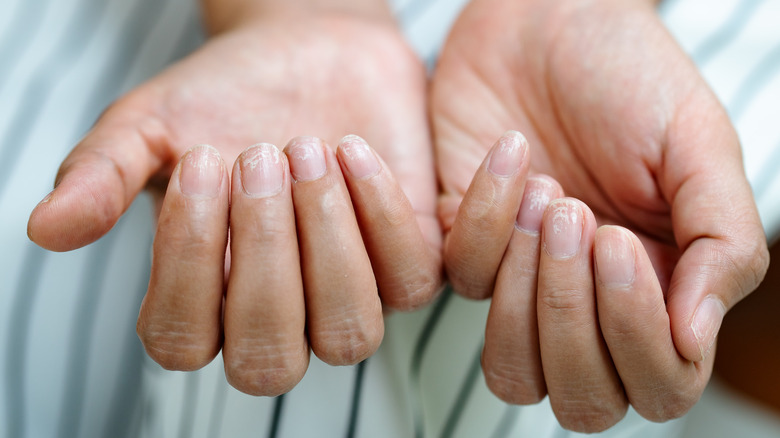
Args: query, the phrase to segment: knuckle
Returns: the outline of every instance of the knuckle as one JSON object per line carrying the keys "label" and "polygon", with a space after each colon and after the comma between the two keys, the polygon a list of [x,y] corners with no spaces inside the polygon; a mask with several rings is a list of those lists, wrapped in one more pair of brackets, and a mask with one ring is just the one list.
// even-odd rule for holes
{"label": "knuckle", "polygon": [[604,338],[609,342],[613,342],[617,344],[624,344],[634,343],[646,336],[645,334],[653,332],[655,326],[654,322],[665,316],[665,308],[661,306],[650,311],[643,311],[631,313],[613,314],[606,315],[603,313],[599,313],[599,318],[600,328]]}
{"label": "knuckle", "polygon": [[506,220],[511,216],[505,210],[504,206],[500,204],[496,198],[497,194],[493,193],[492,196],[488,196],[483,199],[470,198],[468,203],[463,207],[463,212],[459,214],[464,222],[464,229],[483,230],[496,230],[503,229],[507,224],[511,225],[511,221]]}
{"label": "knuckle", "polygon": [[581,402],[571,402],[559,407],[554,407],[554,412],[561,426],[565,429],[581,433],[596,433],[605,431],[616,424],[624,417],[627,410],[627,405],[619,406],[608,403],[593,403],[585,404]]}
{"label": "knuckle", "polygon": [[225,349],[225,373],[229,384],[240,391],[254,396],[276,396],[289,392],[302,379],[308,365],[306,348],[301,349],[300,345],[290,344],[286,346],[262,345],[250,345]]}
{"label": "knuckle", "polygon": [[750,273],[750,278],[751,290],[757,287],[763,280],[769,268],[770,258],[769,251],[765,240],[762,239],[756,246],[751,249],[748,255],[748,261],[747,265]]}
{"label": "knuckle", "polygon": [[679,418],[685,415],[697,402],[700,397],[700,392],[694,391],[667,391],[664,393],[651,398],[651,403],[633,403],[634,408],[641,416],[650,421],[657,422],[663,422]]}
{"label": "knuckle", "polygon": [[380,287],[380,293],[382,294],[383,304],[392,309],[402,311],[410,311],[418,309],[434,300],[438,295],[440,291],[440,277],[437,273],[429,272],[424,272],[420,273],[414,273],[410,276],[406,277],[400,277],[398,280],[404,282],[395,287],[391,286],[390,290]]}
{"label": "knuckle", "polygon": [[753,239],[746,239],[738,244],[734,243],[723,250],[723,257],[726,259],[724,264],[731,272],[735,273],[734,280],[734,286],[738,292],[737,299],[741,299],[758,287],[763,280],[767,272],[770,258],[766,241],[762,234],[759,238]]}
{"label": "knuckle", "polygon": [[378,348],[383,337],[383,328],[380,317],[379,323],[371,322],[361,317],[344,318],[340,314],[338,319],[333,320],[323,328],[312,333],[312,349],[319,358],[330,365],[353,365],[364,360],[373,354]]}
{"label": "knuckle", "polygon": [[519,405],[529,405],[539,403],[546,395],[546,389],[544,383],[540,380],[531,372],[525,368],[506,364],[494,364],[483,360],[483,371],[486,383],[491,392],[504,402]]}
{"label": "knuckle", "polygon": [[374,224],[379,224],[383,228],[395,229],[415,220],[414,214],[412,210],[403,204],[397,202],[391,203],[393,204],[386,203],[378,214],[371,219]]}
{"label": "knuckle", "polygon": [[543,306],[553,311],[566,312],[577,312],[581,311],[583,307],[585,291],[575,288],[567,287],[561,288],[545,288],[546,290],[540,294],[540,301]]}
{"label": "knuckle", "polygon": [[480,281],[469,280],[463,276],[458,276],[450,275],[450,282],[454,291],[463,297],[474,300],[484,300],[491,296],[492,292],[492,288]]}
{"label": "knuckle", "polygon": [[[200,219],[214,213],[204,209],[204,211],[195,213],[191,211],[181,212],[185,216],[183,219],[181,213],[161,215],[158,226],[158,232],[155,237],[155,246],[163,245],[167,247],[173,246],[183,252],[190,254],[198,254],[205,249],[209,249],[221,240],[222,230],[215,230],[208,221]],[[204,207],[197,204],[195,207]]]}
{"label": "knuckle", "polygon": [[136,331],[148,355],[163,368],[167,370],[184,371],[192,371],[197,370],[205,366],[215,357],[219,347],[218,343],[209,342],[188,330],[184,323],[180,329],[172,329],[168,327],[156,327],[145,323],[139,318]]}

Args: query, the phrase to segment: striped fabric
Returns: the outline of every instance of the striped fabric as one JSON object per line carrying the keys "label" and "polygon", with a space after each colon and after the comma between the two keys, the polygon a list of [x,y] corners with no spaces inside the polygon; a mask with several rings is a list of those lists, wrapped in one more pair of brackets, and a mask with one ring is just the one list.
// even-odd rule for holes
{"label": "striped fabric", "polygon": [[[281,437],[322,436],[373,437],[576,437],[557,426],[547,402],[528,407],[507,406],[489,394],[478,365],[488,303],[469,302],[447,292],[433,305],[412,314],[394,314],[387,319],[385,341],[377,354],[356,367],[328,367],[314,358],[305,379],[290,394],[272,399],[246,396],[226,385],[221,358],[194,374],[167,372],[146,358],[134,332],[137,310],[148,280],[152,234],[150,201],[142,196],[109,235],[87,248],[64,254],[49,253],[29,243],[25,235],[27,215],[48,190],[59,163],[102,111],[114,99],[197,47],[203,38],[195,2],[186,0],[5,0],[0,7],[0,371],[0,437],[233,437],[256,436]],[[746,167],[768,235],[780,234],[780,89],[780,2],[773,0],[669,0],[660,13],[726,105],[743,142]],[[464,0],[398,0],[394,7],[409,39],[428,66],[433,67],[440,44]],[[672,436],[684,428],[686,419],[659,425],[648,423],[631,411],[625,420],[601,437]]]}

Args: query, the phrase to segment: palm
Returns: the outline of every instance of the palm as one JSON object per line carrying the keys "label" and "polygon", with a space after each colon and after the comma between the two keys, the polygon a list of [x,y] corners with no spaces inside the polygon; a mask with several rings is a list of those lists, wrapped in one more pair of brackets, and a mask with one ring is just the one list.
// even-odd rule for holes
{"label": "palm", "polygon": [[[160,121],[165,130],[162,142],[147,141],[162,157],[160,170],[154,179],[163,188],[177,159],[193,144],[207,143],[219,148],[229,167],[245,147],[263,141],[283,146],[292,137],[304,134],[334,141],[351,132],[366,138],[386,161],[409,198],[421,221],[431,223],[435,206],[435,181],[424,108],[424,71],[394,29],[352,18],[317,18],[271,21],[251,26],[214,38],[200,50],[126,97],[110,110],[106,117],[124,118],[131,116]],[[130,124],[143,128],[151,125],[142,121]]]}
{"label": "palm", "polygon": [[[475,1],[462,15],[441,58],[434,84],[432,107],[434,131],[437,139],[439,169],[445,194],[452,198],[442,203],[442,217],[455,217],[456,200],[465,193],[471,178],[494,139],[507,129],[518,129],[526,135],[532,148],[532,172],[549,174],[560,182],[568,195],[580,198],[592,208],[600,222],[618,224],[631,228],[641,236],[662,281],[666,285],[678,256],[673,233],[670,202],[675,191],[664,177],[673,165],[667,162],[665,146],[676,130],[677,117],[685,110],[684,98],[694,95],[699,102],[699,114],[722,116],[722,111],[702,82],[674,82],[663,79],[681,71],[696,79],[693,68],[652,14],[638,12],[633,7],[588,7],[533,17],[526,22],[516,20],[524,11],[507,12],[508,5],[495,8],[495,1]],[[734,136],[726,119],[721,136]]]}

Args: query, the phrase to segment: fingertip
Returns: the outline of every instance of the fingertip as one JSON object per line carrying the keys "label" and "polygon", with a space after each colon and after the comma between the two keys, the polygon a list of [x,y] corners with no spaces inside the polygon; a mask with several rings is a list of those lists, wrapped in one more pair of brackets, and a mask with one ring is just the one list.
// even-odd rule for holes
{"label": "fingertip", "polygon": [[294,137],[284,148],[283,151],[288,157],[291,173],[295,182],[303,182],[319,180],[328,173],[328,160],[327,155],[333,154],[329,146],[323,141],[317,137],[305,136]]}
{"label": "fingertip", "polygon": [[184,196],[190,198],[216,198],[222,193],[224,186],[223,182],[226,176],[225,164],[218,150],[211,145],[201,144],[191,147],[182,157],[178,166],[179,189]]}
{"label": "fingertip", "polygon": [[528,233],[537,234],[541,230],[543,214],[550,202],[563,196],[563,190],[559,183],[554,179],[546,175],[537,175],[527,178],[522,200],[516,219],[515,226],[518,230]]}
{"label": "fingertip", "polygon": [[636,252],[633,233],[622,227],[608,225],[597,228],[594,243],[594,267],[597,278],[601,284],[611,289],[631,287],[636,278]]}
{"label": "fingertip", "polygon": [[347,177],[351,177],[359,180],[371,178],[376,175],[381,171],[382,167],[375,153],[365,140],[356,135],[347,135],[340,140],[336,153],[341,167]]}
{"label": "fingertip", "polygon": [[275,145],[268,143],[258,143],[247,148],[239,155],[234,164],[232,175],[233,193],[252,198],[262,198],[271,197],[281,193],[289,183],[289,166],[285,155]]}
{"label": "fingertip", "polygon": [[555,260],[566,260],[574,257],[580,252],[587,237],[585,231],[588,227],[588,220],[592,215],[589,208],[582,202],[574,198],[560,198],[550,202],[545,209],[542,220],[542,248],[547,256]]}
{"label": "fingertip", "polygon": [[54,191],[32,211],[28,224],[28,235],[32,241],[44,248],[54,251],[66,251],[76,249],[96,241],[111,229],[154,172],[158,171],[167,157],[168,134],[164,124],[154,117],[141,116],[135,123],[119,122],[106,113],[63,162],[57,174]]}
{"label": "fingertip", "polygon": [[526,140],[518,131],[507,131],[492,147],[475,175],[460,204],[444,245],[444,264],[447,275],[455,291],[466,298],[475,299],[485,299],[492,294],[498,269],[514,229],[522,199],[529,167],[529,148]]}
{"label": "fingertip", "polygon": [[703,361],[709,356],[715,343],[721,325],[726,313],[726,308],[721,299],[713,295],[709,295],[698,305],[693,315],[690,325],[690,329],[695,339],[699,353],[699,357],[691,360],[696,361]]}
{"label": "fingertip", "polygon": [[28,221],[27,233],[30,240],[45,249],[57,252],[64,252],[80,248],[97,240],[112,229],[124,210],[124,196],[110,190],[111,184],[96,174],[81,173],[77,178],[64,177],[58,187],[43,199],[33,210]]}
{"label": "fingertip", "polygon": [[725,313],[742,298],[752,291],[755,286],[752,279],[746,279],[745,276],[751,276],[751,245],[746,244],[741,248],[717,238],[704,237],[696,240],[686,249],[675,268],[667,298],[675,346],[683,357],[691,361],[700,362],[711,356]]}
{"label": "fingertip", "polygon": [[487,160],[487,170],[498,177],[510,177],[520,172],[523,167],[527,168],[529,148],[527,140],[520,132],[511,130],[503,134],[490,150]]}

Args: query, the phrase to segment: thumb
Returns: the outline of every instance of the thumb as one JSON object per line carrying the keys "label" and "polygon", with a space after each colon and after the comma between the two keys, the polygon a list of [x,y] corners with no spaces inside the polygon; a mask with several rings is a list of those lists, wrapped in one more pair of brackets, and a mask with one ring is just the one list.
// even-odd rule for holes
{"label": "thumb", "polygon": [[672,221],[678,246],[683,252],[672,275],[667,301],[675,346],[680,354],[690,361],[701,361],[707,358],[715,342],[725,313],[758,286],[767,271],[769,259],[767,245],[750,187],[744,173],[738,139],[724,112],[717,111],[706,118],[706,127],[693,121],[701,118],[701,111],[695,111],[691,118],[680,117],[683,124],[671,130],[665,181],[671,184]]}
{"label": "thumb", "polygon": [[43,248],[55,251],[66,251],[79,248],[95,241],[108,232],[146,184],[151,175],[159,170],[164,161],[168,135],[163,123],[152,117],[138,115],[134,118],[131,112],[116,106],[107,112],[61,164],[55,183],[55,189],[41,201],[32,212],[28,224],[28,235],[31,240]]}

